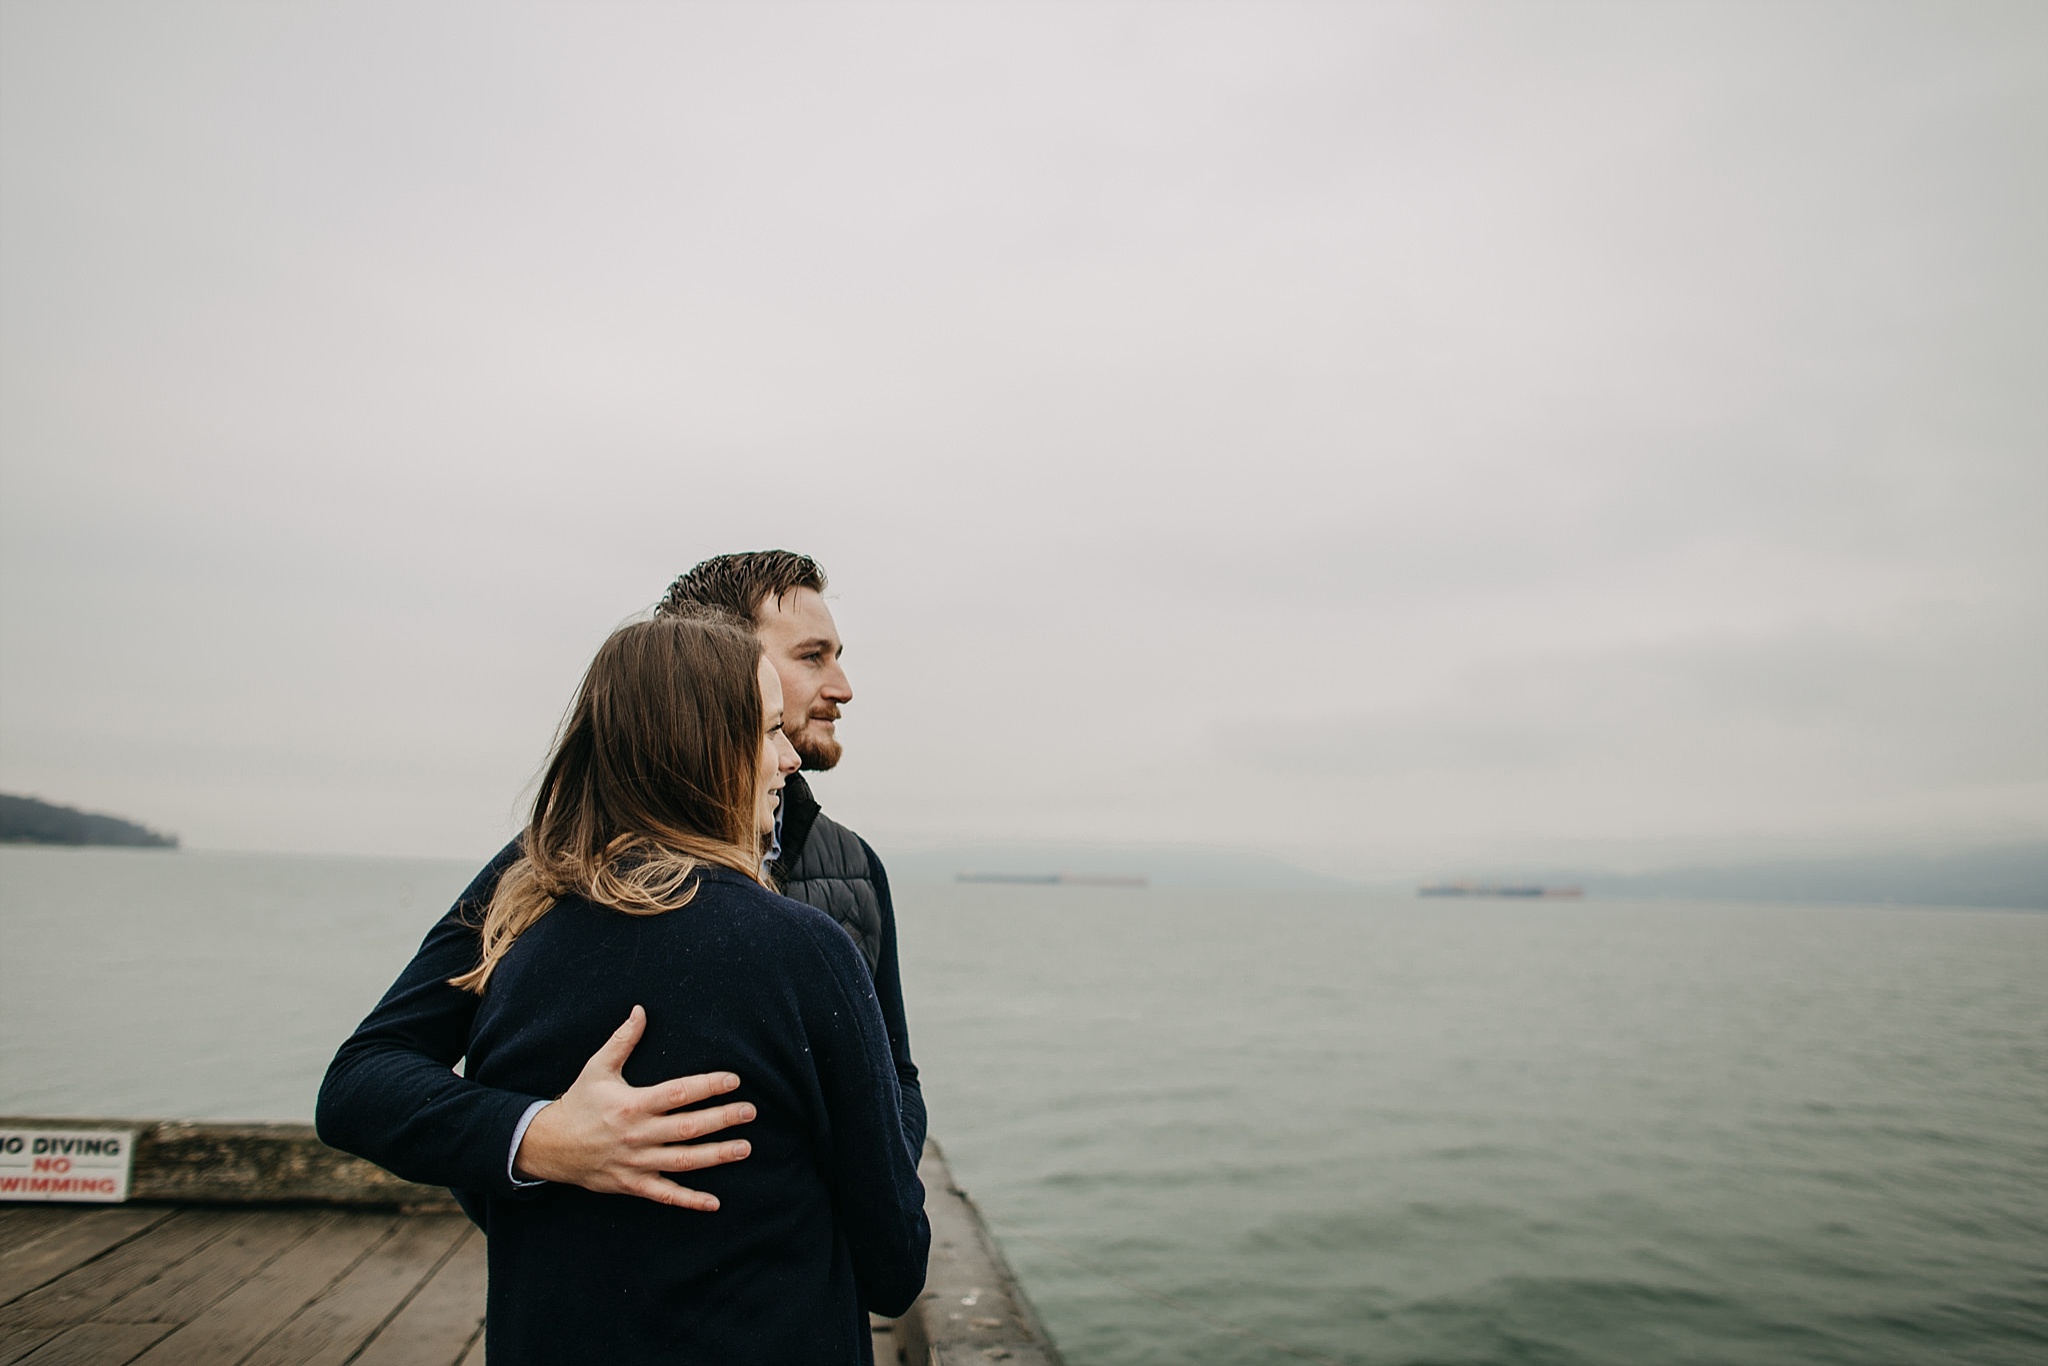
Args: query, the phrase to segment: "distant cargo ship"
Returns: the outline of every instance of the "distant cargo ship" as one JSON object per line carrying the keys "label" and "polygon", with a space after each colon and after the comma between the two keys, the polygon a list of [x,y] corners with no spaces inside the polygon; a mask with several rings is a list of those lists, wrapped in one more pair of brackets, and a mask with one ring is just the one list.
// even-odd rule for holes
{"label": "distant cargo ship", "polygon": [[1148,886],[1148,879],[1141,875],[1093,874],[1063,872],[1042,874],[1026,873],[1002,873],[958,872],[955,877],[957,882],[1045,885],[1105,886],[1142,888]]}
{"label": "distant cargo ship", "polygon": [[1419,895],[1427,897],[1572,898],[1583,897],[1583,889],[1575,885],[1551,886],[1528,884],[1494,884],[1462,882],[1424,884],[1419,889]]}

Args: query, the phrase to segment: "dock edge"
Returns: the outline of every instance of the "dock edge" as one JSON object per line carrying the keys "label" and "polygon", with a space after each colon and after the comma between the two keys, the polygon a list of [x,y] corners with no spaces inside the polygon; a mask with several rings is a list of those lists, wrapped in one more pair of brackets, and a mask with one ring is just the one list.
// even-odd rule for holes
{"label": "dock edge", "polygon": [[1060,1355],[976,1205],[955,1179],[936,1140],[928,1140],[919,1166],[932,1238],[925,1290],[909,1313],[892,1325],[903,1366],[963,1366],[967,1363],[1004,1362],[1008,1366],[1064,1366]]}

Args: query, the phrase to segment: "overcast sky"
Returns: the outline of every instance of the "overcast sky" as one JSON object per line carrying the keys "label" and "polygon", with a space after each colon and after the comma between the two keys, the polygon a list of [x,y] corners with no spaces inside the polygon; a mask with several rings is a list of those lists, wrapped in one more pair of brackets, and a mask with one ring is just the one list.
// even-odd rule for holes
{"label": "overcast sky", "polygon": [[1264,848],[1329,869],[1405,873],[1550,857],[1635,862],[1800,848],[1925,847],[2048,834],[2048,7],[2037,4],[868,4],[8,3],[0,7],[0,786],[181,831],[189,847],[486,856],[506,834],[590,651],[685,567],[714,552],[788,545],[826,565],[855,683],[842,769],[817,781],[827,808],[877,841],[1182,839]]}

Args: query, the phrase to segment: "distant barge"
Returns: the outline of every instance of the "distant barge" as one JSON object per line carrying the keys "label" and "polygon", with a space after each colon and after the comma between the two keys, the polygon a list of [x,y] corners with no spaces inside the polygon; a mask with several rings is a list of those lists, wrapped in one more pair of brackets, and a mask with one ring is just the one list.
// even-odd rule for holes
{"label": "distant barge", "polygon": [[1578,898],[1583,896],[1583,889],[1576,885],[1552,886],[1528,884],[1498,884],[1461,882],[1423,884],[1418,890],[1420,895],[1426,897],[1557,898]]}
{"label": "distant barge", "polygon": [[1066,872],[1041,874],[1033,873],[1002,873],[958,872],[955,876],[956,882],[1041,885],[1102,886],[1141,888],[1148,886],[1148,880],[1144,875],[1091,874]]}

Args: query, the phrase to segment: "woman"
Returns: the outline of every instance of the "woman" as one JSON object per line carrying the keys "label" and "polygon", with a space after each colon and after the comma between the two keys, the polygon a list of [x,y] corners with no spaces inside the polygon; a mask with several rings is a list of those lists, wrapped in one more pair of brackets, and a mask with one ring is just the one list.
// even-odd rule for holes
{"label": "woman", "polygon": [[636,1085],[712,1069],[737,1072],[742,1085],[719,1101],[754,1104],[748,1160],[690,1176],[720,1203],[714,1215],[565,1186],[488,1202],[488,1355],[494,1366],[524,1363],[870,1363],[866,1311],[901,1315],[922,1289],[929,1238],[914,1158],[903,1135],[894,1066],[869,976],[853,941],[827,916],[764,887],[759,866],[784,778],[798,763],[781,731],[781,689],[752,632],[722,619],[660,618],[623,627],[602,646],[585,677],[541,783],[519,857],[501,877],[481,928],[482,962],[452,983],[481,995],[469,1044],[468,1075],[486,1084],[538,1095],[558,1095],[635,1005],[646,1007],[647,1029],[625,1072]]}

